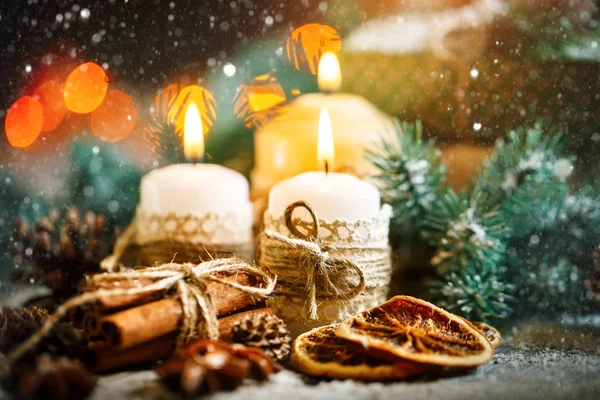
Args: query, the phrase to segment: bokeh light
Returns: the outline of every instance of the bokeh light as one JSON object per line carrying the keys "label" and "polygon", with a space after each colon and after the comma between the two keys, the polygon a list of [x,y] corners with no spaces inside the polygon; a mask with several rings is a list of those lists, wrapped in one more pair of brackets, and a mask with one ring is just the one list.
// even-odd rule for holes
{"label": "bokeh light", "polygon": [[168,112],[169,106],[177,96],[184,87],[182,84],[173,83],[160,90],[160,92],[155,96],[154,101],[154,114],[166,118]]}
{"label": "bokeh light", "polygon": [[297,70],[307,70],[315,76],[317,73],[318,65],[321,55],[327,52],[332,52],[338,56],[341,51],[341,38],[335,29],[327,25],[321,24],[311,23],[302,26],[291,32],[286,44],[286,50],[288,58]]}
{"label": "bokeh light", "polygon": [[37,138],[41,131],[43,120],[43,111],[42,106],[39,101],[30,96],[25,96],[18,99],[8,110],[5,120],[5,131],[9,142],[13,147],[24,148],[30,146]]}
{"label": "bokeh light", "polygon": [[234,113],[238,119],[244,121],[245,126],[249,128],[259,128],[263,126],[272,118],[286,101],[286,96],[283,88],[277,81],[273,73],[268,73],[254,78],[251,84],[243,84],[239,87],[233,100],[234,106]]}
{"label": "bokeh light", "polygon": [[110,90],[106,95],[104,101],[97,109],[92,112],[90,120],[91,127],[93,134],[102,140],[109,142],[113,142],[121,140],[127,137],[132,131],[137,121],[137,113],[135,104],[132,98],[124,92],[119,90]]}
{"label": "bokeh light", "polygon": [[67,110],[64,100],[63,91],[61,84],[54,80],[50,80],[43,83],[34,91],[33,96],[41,104],[43,112],[43,120],[41,130],[43,132],[48,132],[57,128],[66,116]]}
{"label": "bokeh light", "polygon": [[108,88],[108,79],[103,69],[98,65],[92,62],[88,62],[77,67],[70,73],[65,83],[64,94],[64,98],[67,109],[77,113],[84,114],[94,111],[103,101]]}
{"label": "bokeh light", "polygon": [[199,109],[202,119],[203,133],[207,133],[213,125],[216,118],[216,110],[217,106],[213,95],[205,88],[196,85],[192,85],[186,87],[180,91],[176,98],[169,104],[168,116],[168,120],[174,122],[178,130],[183,130],[184,127],[185,115],[188,105],[193,102]]}

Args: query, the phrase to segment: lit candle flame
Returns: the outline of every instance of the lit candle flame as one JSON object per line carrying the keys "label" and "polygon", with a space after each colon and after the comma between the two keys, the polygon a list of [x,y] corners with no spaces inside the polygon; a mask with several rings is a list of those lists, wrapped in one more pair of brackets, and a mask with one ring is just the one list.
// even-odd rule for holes
{"label": "lit candle flame", "polygon": [[328,51],[323,54],[319,62],[318,71],[318,81],[319,87],[322,92],[336,92],[340,90],[342,82],[341,72],[339,63],[335,53]]}
{"label": "lit candle flame", "polygon": [[318,139],[318,164],[324,166],[326,173],[333,168],[334,156],[334,148],[331,119],[326,107],[323,107],[319,118]]}
{"label": "lit candle flame", "polygon": [[199,111],[196,105],[192,101],[187,108],[184,123],[183,141],[184,143],[184,153],[186,160],[193,162],[200,162],[204,155],[204,146],[202,120]]}

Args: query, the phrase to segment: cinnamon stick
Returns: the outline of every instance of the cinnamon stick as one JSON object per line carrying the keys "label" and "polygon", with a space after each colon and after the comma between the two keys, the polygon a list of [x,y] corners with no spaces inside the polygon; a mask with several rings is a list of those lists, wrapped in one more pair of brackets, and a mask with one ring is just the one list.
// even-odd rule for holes
{"label": "cinnamon stick", "polygon": [[101,316],[98,312],[90,310],[84,313],[82,324],[83,329],[89,337],[94,337],[100,334],[101,330],[100,322]]}
{"label": "cinnamon stick", "polygon": [[91,347],[84,352],[83,357],[83,361],[93,370],[97,372],[104,372],[112,370],[121,369],[144,363],[166,359],[173,355],[175,348],[175,339],[171,336],[165,336],[124,350],[112,348],[111,346],[101,344]]}
{"label": "cinnamon stick", "polygon": [[[217,311],[217,316],[219,317],[227,315],[237,311],[244,310],[250,306],[258,303],[262,300],[255,297],[249,294],[222,284],[214,282],[207,283],[207,292],[210,296]],[[256,277],[244,273],[220,278],[223,280],[245,286],[257,286]]]}
{"label": "cinnamon stick", "polygon": [[110,343],[114,346],[121,349],[131,347],[151,340],[175,331],[179,326],[182,316],[182,308],[180,303],[177,299],[169,298],[149,303],[119,312],[102,318],[101,321],[101,330],[107,337]]}
{"label": "cinnamon stick", "polygon": [[[106,335],[114,347],[127,348],[153,339],[175,331],[179,328],[183,313],[179,299],[167,298],[131,308],[101,318],[101,331]],[[220,283],[210,282],[207,286],[207,291],[211,297],[218,317],[225,316],[235,311],[245,309],[260,301],[253,296]],[[253,285],[254,278],[247,274],[239,274],[224,278],[243,285]]]}
{"label": "cinnamon stick", "polygon": [[[102,312],[132,307],[133,306],[151,302],[162,298],[164,294],[162,291],[156,291],[130,295],[112,296],[107,296],[100,299],[95,303],[94,308]],[[237,310],[236,306],[236,302],[240,301],[240,297],[247,297],[248,295],[244,293],[215,282],[211,282],[207,284],[207,290],[212,296],[215,303],[220,301],[231,305],[232,307],[224,310],[226,314]],[[144,287],[154,282],[149,279],[138,279],[134,280],[127,280],[104,283],[100,285],[88,285],[83,289],[88,292],[100,289],[107,289],[107,290],[119,288],[126,289]],[[235,282],[242,285],[249,285],[255,282],[255,277],[244,273],[235,275],[222,277],[224,281]],[[214,305],[218,309],[228,306],[224,304]]]}
{"label": "cinnamon stick", "polygon": [[[159,290],[155,291],[129,295],[111,296],[107,296],[97,300],[93,306],[97,311],[106,312],[112,310],[120,309],[146,303],[157,300],[163,296],[162,291]],[[135,280],[128,280],[109,282],[98,285],[89,285],[84,288],[84,291],[91,292],[100,289],[105,289],[107,290],[120,288],[122,289],[141,288],[154,282],[149,279],[137,279]]]}
{"label": "cinnamon stick", "polygon": [[[162,360],[169,357],[174,353],[176,344],[175,338],[171,335],[164,336],[126,349],[121,349],[113,347],[107,342],[102,342],[91,345],[84,353],[83,360],[90,368],[97,372],[103,372],[111,370],[121,369],[143,363],[148,362]],[[273,314],[272,308],[265,307],[241,312],[219,319],[219,340],[230,341],[232,336],[232,330],[236,323],[249,316]]]}

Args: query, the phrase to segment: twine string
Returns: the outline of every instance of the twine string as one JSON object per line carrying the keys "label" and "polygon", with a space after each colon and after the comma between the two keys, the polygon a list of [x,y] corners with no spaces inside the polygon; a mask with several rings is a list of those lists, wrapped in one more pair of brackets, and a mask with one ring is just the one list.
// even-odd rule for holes
{"label": "twine string", "polygon": [[[317,299],[321,297],[349,301],[363,292],[367,284],[364,271],[357,263],[348,258],[340,256],[334,256],[333,252],[342,249],[348,249],[362,251],[373,248],[340,246],[325,244],[319,237],[319,220],[314,210],[308,202],[302,200],[289,204],[284,213],[284,220],[287,228],[294,237],[290,238],[272,230],[267,230],[263,233],[261,259],[265,266],[276,272],[285,282],[281,291],[295,297],[305,297],[305,310],[308,318],[314,320],[318,319],[318,308]],[[303,208],[307,210],[312,219],[312,229],[306,234],[298,229],[298,220],[293,220],[293,212],[298,208]],[[304,271],[306,280],[304,285],[291,277],[295,270],[294,266],[300,266]],[[387,251],[387,247],[383,249],[376,249]]]}
{"label": "twine string", "polygon": [[[181,241],[163,237],[148,243],[140,241],[137,224],[134,219],[116,240],[112,254],[101,261],[100,266],[101,270],[107,272],[115,272],[126,268],[122,261],[126,253],[133,248],[137,248],[138,262],[145,266],[176,261],[181,262],[203,262],[207,257],[222,258],[236,256],[244,260],[252,260],[254,255],[254,247],[252,242],[240,243],[236,242],[219,244],[206,244],[187,240]],[[137,214],[135,218],[141,218]],[[164,231],[162,236],[167,235]]]}
{"label": "twine string", "polygon": [[[319,237],[319,233],[320,225],[319,220],[314,210],[307,201],[300,200],[302,201],[297,201],[287,206],[284,215],[285,224],[289,231],[296,237],[302,240],[307,241],[316,242]],[[312,229],[308,235],[300,231],[297,226],[298,225],[293,219],[293,213],[296,208],[303,208],[307,210],[311,217],[312,221]]]}
{"label": "twine string", "polygon": [[[154,267],[93,275],[89,280],[91,284],[96,285],[108,282],[132,279],[154,279],[154,283],[139,288],[115,289],[101,289],[76,296],[59,306],[54,314],[48,318],[39,331],[6,356],[6,360],[9,366],[34,348],[40,341],[50,333],[60,320],[66,316],[71,310],[96,301],[101,298],[114,296],[135,295],[174,288],[182,306],[183,316],[178,339],[178,347],[183,345],[196,336],[216,339],[219,335],[217,314],[213,303],[206,289],[207,282],[215,282],[260,298],[267,298],[274,290],[276,279],[261,269],[234,258],[209,260],[196,265],[189,263],[184,264],[170,263]],[[247,273],[262,279],[266,285],[262,287],[248,286],[225,280],[217,275],[222,272],[233,273]]]}

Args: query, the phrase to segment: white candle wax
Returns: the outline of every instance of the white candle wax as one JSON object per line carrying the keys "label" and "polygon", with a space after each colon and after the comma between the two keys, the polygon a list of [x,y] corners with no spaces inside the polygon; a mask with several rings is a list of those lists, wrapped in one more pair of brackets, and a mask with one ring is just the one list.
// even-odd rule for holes
{"label": "white candle wax", "polygon": [[154,170],[142,178],[140,208],[143,212],[158,214],[194,215],[201,216],[210,213],[218,215],[234,214],[251,215],[251,204],[249,200],[249,184],[245,177],[237,172],[219,165],[211,164],[177,164]]}
{"label": "white candle wax", "polygon": [[[283,215],[288,205],[296,201],[305,200],[312,206],[319,218],[331,221],[338,219],[344,219],[349,221],[364,220],[379,216],[380,209],[380,193],[376,186],[368,182],[359,179],[352,175],[340,173],[307,172],[276,184],[271,190],[269,196],[269,210],[272,215]],[[297,217],[306,218],[308,214],[304,215],[299,213],[306,211],[298,208]]]}

